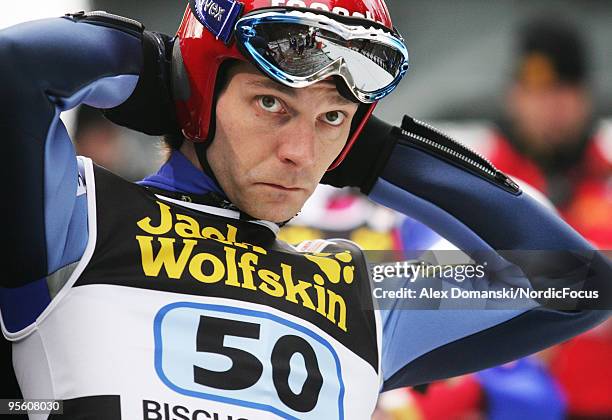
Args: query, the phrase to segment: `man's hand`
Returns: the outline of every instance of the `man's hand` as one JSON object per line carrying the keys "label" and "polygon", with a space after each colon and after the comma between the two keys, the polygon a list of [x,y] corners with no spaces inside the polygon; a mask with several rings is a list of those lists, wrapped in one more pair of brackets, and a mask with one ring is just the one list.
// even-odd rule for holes
{"label": "man's hand", "polygon": [[400,129],[372,116],[366,125],[344,161],[335,169],[326,173],[320,183],[331,185],[339,188],[348,186],[357,187],[366,195],[370,192],[385,166],[399,138],[397,131]]}
{"label": "man's hand", "polygon": [[175,132],[179,129],[176,117],[176,113],[171,91],[171,68],[172,48],[174,39],[167,35],[149,31],[145,31],[142,38],[143,52],[143,69],[134,92],[127,101],[115,108],[102,111],[109,120],[119,125],[150,135],[162,135]]}

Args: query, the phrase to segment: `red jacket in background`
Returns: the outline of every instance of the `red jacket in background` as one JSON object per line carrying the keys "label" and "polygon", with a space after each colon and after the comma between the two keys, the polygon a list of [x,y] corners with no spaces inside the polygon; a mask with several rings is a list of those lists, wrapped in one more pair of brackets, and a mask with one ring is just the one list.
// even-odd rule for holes
{"label": "red jacket in background", "polygon": [[[608,250],[612,249],[612,133],[607,133],[600,131],[588,143],[581,159],[566,172],[571,194],[568,199],[561,203],[555,203],[562,217],[575,229],[598,248]],[[521,154],[509,141],[498,132],[491,137],[491,143],[487,145],[487,156],[498,169],[533,186],[548,196],[549,192],[549,186],[545,175],[536,164],[527,157]]]}

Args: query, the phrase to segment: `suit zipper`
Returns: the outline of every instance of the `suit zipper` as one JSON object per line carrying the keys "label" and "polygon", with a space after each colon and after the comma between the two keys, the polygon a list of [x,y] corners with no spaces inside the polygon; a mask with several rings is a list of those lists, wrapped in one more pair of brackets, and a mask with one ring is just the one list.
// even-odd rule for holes
{"label": "suit zipper", "polygon": [[144,25],[136,20],[102,11],[95,11],[87,12],[82,11],[75,13],[69,13],[64,16],[78,22],[82,20],[93,22],[97,22],[110,25],[111,26],[118,26],[124,29],[134,30],[138,33],[142,33],[145,29]]}
{"label": "suit zipper", "polygon": [[458,166],[468,170],[490,181],[508,191],[517,195],[521,192],[520,188],[516,182],[499,170],[487,159],[428,124],[420,121],[413,120],[418,124],[437,134],[444,142],[432,140],[411,132],[404,129],[401,130],[402,135],[406,138],[426,149],[442,156]]}

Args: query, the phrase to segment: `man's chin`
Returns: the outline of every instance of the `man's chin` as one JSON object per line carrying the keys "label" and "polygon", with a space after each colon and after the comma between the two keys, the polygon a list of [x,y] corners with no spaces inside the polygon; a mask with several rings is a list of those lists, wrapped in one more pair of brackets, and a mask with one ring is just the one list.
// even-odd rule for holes
{"label": "man's chin", "polygon": [[233,201],[237,207],[255,219],[270,221],[276,223],[282,223],[291,219],[297,215],[310,195],[306,190],[294,191],[277,191],[276,189],[264,186],[256,186],[248,191],[241,190],[248,193],[237,195]]}
{"label": "man's chin", "polygon": [[289,207],[280,204],[276,206],[272,205],[267,205],[259,206],[251,211],[247,211],[248,214],[253,217],[260,220],[264,220],[276,223],[281,223],[286,222],[296,216],[300,209],[294,211]]}
{"label": "man's chin", "polygon": [[253,201],[254,205],[248,205],[243,207],[238,206],[244,211],[252,217],[259,220],[264,220],[276,223],[283,223],[295,217],[300,210],[303,204],[299,205],[295,203],[287,201],[276,201],[268,202],[264,199],[260,198],[257,200]]}

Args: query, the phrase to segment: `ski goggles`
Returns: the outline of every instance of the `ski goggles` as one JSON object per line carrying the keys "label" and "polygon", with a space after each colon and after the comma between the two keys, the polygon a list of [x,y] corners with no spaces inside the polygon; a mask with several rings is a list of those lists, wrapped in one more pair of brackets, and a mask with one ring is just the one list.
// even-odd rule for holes
{"label": "ski goggles", "polygon": [[359,102],[366,103],[376,102],[391,93],[399,83],[409,68],[408,52],[400,35],[365,19],[349,19],[351,24],[340,22],[341,18],[325,14],[286,9],[253,12],[243,17],[235,24],[235,35],[239,48],[259,69],[284,85],[295,88],[303,88],[334,76],[341,77],[352,94]]}

